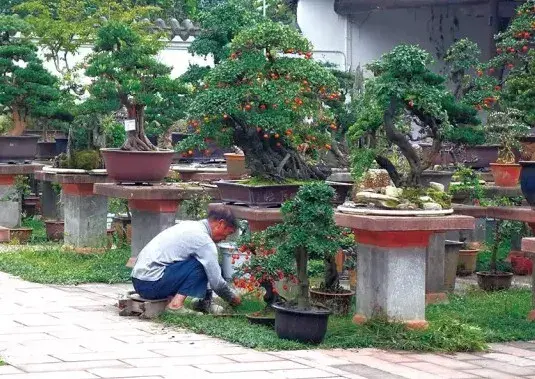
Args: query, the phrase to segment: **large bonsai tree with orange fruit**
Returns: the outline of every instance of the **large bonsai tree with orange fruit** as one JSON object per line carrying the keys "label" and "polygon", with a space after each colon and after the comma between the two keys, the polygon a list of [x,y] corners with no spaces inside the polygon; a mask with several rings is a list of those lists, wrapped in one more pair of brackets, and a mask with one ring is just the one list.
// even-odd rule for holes
{"label": "large bonsai tree with orange fruit", "polygon": [[329,171],[314,162],[320,149],[330,149],[332,139],[331,132],[337,128],[332,114],[324,102],[338,97],[337,81],[330,71],[312,59],[312,45],[293,28],[267,20],[241,32],[232,40],[230,57],[224,60],[209,72],[204,79],[201,87],[190,108],[190,124],[197,132],[178,147],[184,152],[196,147],[204,149],[206,140],[214,140],[221,146],[237,145],[243,150],[249,168],[254,176],[279,181],[286,179],[325,179]]}

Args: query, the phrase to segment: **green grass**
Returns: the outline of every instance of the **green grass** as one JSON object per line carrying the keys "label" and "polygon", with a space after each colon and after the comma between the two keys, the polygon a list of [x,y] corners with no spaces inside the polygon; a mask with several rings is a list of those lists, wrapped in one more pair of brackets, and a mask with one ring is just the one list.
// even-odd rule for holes
{"label": "green grass", "polygon": [[25,280],[33,282],[51,284],[74,284],[99,282],[104,283],[120,283],[129,281],[131,270],[125,266],[130,254],[130,249],[120,249],[110,250],[102,254],[79,254],[68,251],[64,251],[57,245],[52,245],[39,248],[23,248],[10,252],[0,253],[0,270],[20,277]]}
{"label": "green grass", "polygon": [[[381,319],[373,320],[362,326],[354,325],[349,317],[330,317],[328,331],[324,342],[317,348],[359,348],[372,347],[388,349],[453,352],[454,351],[479,351],[485,349],[487,343],[491,342],[535,339],[535,323],[527,322],[526,317],[531,308],[531,291],[517,289],[498,293],[487,293],[477,290],[472,290],[461,296],[452,296],[448,304],[432,305],[427,308],[426,317],[431,326],[425,331],[407,331],[403,325],[388,323]],[[267,327],[250,325],[245,317],[181,316],[166,313],[160,318],[164,323],[186,328],[198,333],[203,333],[259,350],[288,350],[313,348],[312,346],[290,341],[279,339],[273,330]]]}
{"label": "green grass", "polygon": [[46,229],[44,221],[33,217],[29,217],[22,220],[21,226],[27,228],[33,228],[32,236],[29,242],[31,244],[41,244],[47,242]]}

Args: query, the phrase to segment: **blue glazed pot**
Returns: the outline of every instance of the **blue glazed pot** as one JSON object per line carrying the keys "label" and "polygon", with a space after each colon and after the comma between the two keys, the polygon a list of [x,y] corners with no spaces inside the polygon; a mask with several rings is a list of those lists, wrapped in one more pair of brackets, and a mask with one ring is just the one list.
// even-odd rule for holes
{"label": "blue glazed pot", "polygon": [[535,161],[520,161],[519,163],[522,167],[520,179],[521,187],[522,192],[528,203],[531,207],[535,207]]}

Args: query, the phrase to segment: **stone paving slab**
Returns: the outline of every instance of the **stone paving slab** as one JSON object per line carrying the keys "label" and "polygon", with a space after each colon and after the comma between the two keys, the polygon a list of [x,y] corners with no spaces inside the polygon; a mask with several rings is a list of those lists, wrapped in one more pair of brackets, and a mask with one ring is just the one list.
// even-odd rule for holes
{"label": "stone paving slab", "polygon": [[129,285],[90,284],[75,286],[44,285],[26,282],[8,274],[0,273],[0,299],[3,305],[0,309],[0,356],[8,365],[0,367],[0,379],[74,379],[121,378],[170,379],[191,377],[213,379],[279,379],[338,378],[357,379],[496,378],[502,379],[519,378],[535,378],[535,342],[491,344],[489,351],[481,353],[432,354],[374,349],[358,349],[310,350],[275,352],[260,352],[207,336],[179,329],[173,329],[146,320],[120,317],[114,305],[121,294],[130,289]]}

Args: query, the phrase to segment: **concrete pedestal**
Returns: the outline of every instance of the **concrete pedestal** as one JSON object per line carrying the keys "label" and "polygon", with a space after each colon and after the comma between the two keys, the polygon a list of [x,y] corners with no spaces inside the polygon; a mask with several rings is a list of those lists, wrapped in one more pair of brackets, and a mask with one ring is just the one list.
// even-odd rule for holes
{"label": "concrete pedestal", "polygon": [[76,250],[81,250],[104,249],[107,245],[106,225],[107,221],[107,207],[108,203],[107,198],[102,196],[93,194],[93,184],[89,183],[82,184],[62,184],[63,196],[65,225],[64,234],[64,242],[66,246],[72,247]]}
{"label": "concrete pedestal", "polygon": [[425,286],[426,292],[426,303],[429,304],[440,302],[447,300],[447,296],[445,286],[445,280],[444,276],[445,272],[445,247],[446,233],[433,233],[430,238],[429,244],[426,250],[426,282]]}
{"label": "concrete pedestal", "polygon": [[43,166],[35,164],[0,164],[0,227],[13,228],[19,227],[21,222],[22,200],[15,187],[16,175],[30,175]]}
{"label": "concrete pedestal", "polygon": [[[358,245],[357,264],[357,309],[353,322],[362,323],[373,317],[383,315],[390,321],[404,322],[411,329],[425,329],[428,324],[425,317],[426,268],[427,252],[431,240],[435,243],[441,239],[447,230],[470,229],[474,227],[473,217],[459,216],[433,217],[399,217],[365,216],[336,213],[335,217],[336,223],[340,226],[352,228]],[[429,260],[436,261],[437,254],[431,254]],[[443,253],[442,256],[442,273],[438,275],[443,279]],[[441,234],[440,238],[431,237],[435,234]]]}
{"label": "concrete pedestal", "polygon": [[131,256],[127,263],[127,267],[133,267],[140,251],[157,235],[162,231],[175,224],[177,210],[181,201],[192,198],[199,195],[206,194],[214,198],[219,198],[217,188],[207,187],[191,184],[186,185],[182,183],[164,184],[145,186],[133,186],[107,183],[95,185],[94,192],[103,196],[117,198],[128,199],[132,217],[132,233]]}
{"label": "concrete pedestal", "polygon": [[[224,206],[231,210],[234,215],[237,219],[245,220],[247,221],[251,232],[258,232],[264,230],[268,227],[276,224],[282,222],[282,216],[279,208],[271,208],[251,207],[225,204]],[[222,206],[219,204],[210,204],[208,209],[218,206]]]}
{"label": "concrete pedestal", "polygon": [[41,184],[41,209],[42,215],[44,219],[56,220],[60,220],[64,218],[63,213],[63,208],[60,202],[61,194],[57,193],[54,189],[52,183],[44,180]]}

